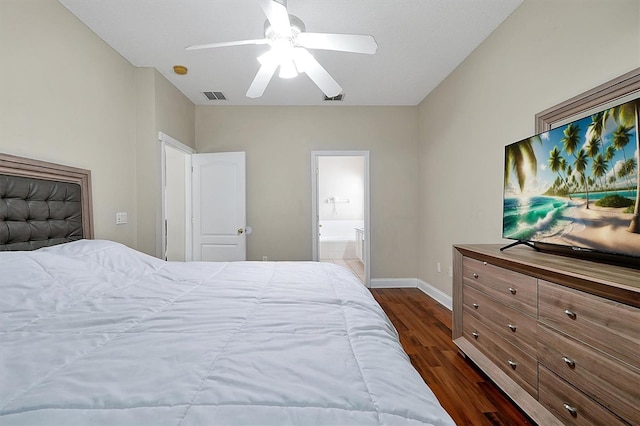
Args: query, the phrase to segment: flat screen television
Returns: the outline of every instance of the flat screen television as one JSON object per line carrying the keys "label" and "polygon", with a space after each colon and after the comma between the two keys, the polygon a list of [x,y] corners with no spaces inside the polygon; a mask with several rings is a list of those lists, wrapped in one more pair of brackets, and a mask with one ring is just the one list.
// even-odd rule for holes
{"label": "flat screen television", "polygon": [[640,139],[637,131],[640,120],[640,98],[638,98],[509,145],[505,147],[502,238],[516,241],[503,249],[519,244],[526,244],[538,249],[588,257],[640,267],[640,204],[638,197]]}

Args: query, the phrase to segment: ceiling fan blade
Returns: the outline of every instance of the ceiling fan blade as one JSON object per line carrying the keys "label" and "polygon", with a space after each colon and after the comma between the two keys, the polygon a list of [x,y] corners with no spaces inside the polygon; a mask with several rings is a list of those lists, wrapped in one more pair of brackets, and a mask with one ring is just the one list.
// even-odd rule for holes
{"label": "ceiling fan blade", "polygon": [[275,31],[279,33],[290,31],[290,25],[289,16],[286,7],[282,4],[274,0],[262,0],[261,5],[266,16],[269,22]]}
{"label": "ceiling fan blade", "polygon": [[299,72],[305,72],[309,77],[322,91],[326,96],[331,97],[337,96],[342,92],[342,88],[305,48],[295,48],[293,58],[296,66]]}
{"label": "ceiling fan blade", "polygon": [[270,41],[266,39],[256,39],[252,40],[247,40],[227,42],[215,43],[204,44],[192,45],[186,47],[186,50],[194,50],[214,48],[223,47],[243,45],[252,45],[250,44],[257,45],[266,44]]}
{"label": "ceiling fan blade", "polygon": [[378,46],[374,38],[369,35],[336,34],[322,33],[311,33],[303,32],[297,35],[297,43],[299,46],[311,49],[318,49],[340,51],[367,54],[375,54]]}
{"label": "ceiling fan blade", "polygon": [[274,73],[278,65],[276,62],[270,61],[265,61],[261,66],[253,81],[246,94],[247,97],[252,98],[256,98],[261,97],[264,92]]}

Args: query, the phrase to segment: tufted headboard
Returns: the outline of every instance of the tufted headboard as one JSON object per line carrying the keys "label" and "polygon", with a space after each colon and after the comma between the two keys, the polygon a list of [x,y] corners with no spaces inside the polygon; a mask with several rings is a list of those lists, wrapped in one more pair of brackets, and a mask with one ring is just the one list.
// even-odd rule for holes
{"label": "tufted headboard", "polygon": [[0,251],[31,250],[86,238],[93,238],[93,227],[91,193],[91,172],[87,170],[4,154],[0,154]]}

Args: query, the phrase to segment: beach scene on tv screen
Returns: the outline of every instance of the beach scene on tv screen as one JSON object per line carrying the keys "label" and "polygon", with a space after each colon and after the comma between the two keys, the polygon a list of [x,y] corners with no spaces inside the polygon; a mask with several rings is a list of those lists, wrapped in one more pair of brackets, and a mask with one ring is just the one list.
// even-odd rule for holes
{"label": "beach scene on tv screen", "polygon": [[640,208],[638,196],[640,138],[637,131],[640,120],[640,98],[599,112],[505,147],[503,226],[503,238],[546,243],[640,257]]}

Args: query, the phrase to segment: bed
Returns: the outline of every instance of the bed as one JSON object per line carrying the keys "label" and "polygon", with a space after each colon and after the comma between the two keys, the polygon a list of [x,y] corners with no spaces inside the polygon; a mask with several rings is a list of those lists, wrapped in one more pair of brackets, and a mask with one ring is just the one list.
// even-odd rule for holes
{"label": "bed", "polygon": [[[136,251],[116,242],[88,239],[83,223],[65,227],[72,235],[54,237],[61,243],[43,242],[46,232],[39,226],[36,242],[14,241],[0,255],[0,425],[291,425],[454,425],[452,420],[410,363],[387,316],[366,289],[349,270],[334,264],[310,262],[167,262]],[[0,227],[7,229],[6,182],[0,186],[5,209],[0,202]],[[0,245],[6,246],[7,236],[0,233]],[[88,194],[80,183],[80,194]]]}

